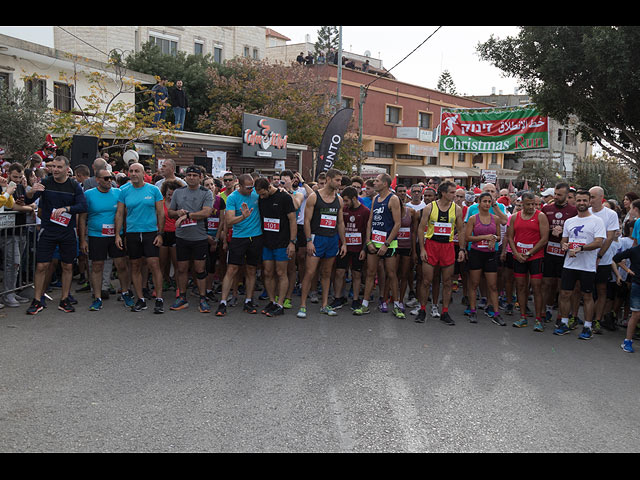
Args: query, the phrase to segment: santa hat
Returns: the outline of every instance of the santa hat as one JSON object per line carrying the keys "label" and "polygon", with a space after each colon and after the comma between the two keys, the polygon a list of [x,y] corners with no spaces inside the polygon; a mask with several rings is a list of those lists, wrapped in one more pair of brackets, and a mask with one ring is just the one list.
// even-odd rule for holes
{"label": "santa hat", "polygon": [[482,192],[482,190],[480,188],[476,187],[475,186],[474,193],[475,194],[481,194]]}
{"label": "santa hat", "polygon": [[47,148],[56,149],[57,147],[50,133],[46,136],[45,147]]}

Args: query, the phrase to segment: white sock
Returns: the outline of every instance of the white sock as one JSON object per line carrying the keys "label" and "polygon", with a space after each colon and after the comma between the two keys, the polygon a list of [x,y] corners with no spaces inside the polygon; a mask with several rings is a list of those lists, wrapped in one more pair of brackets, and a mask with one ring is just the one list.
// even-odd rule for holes
{"label": "white sock", "polygon": [[367,301],[369,300],[363,300],[362,302],[362,306],[364,307],[368,307],[369,302]]}
{"label": "white sock", "polygon": [[569,320],[568,318],[562,318],[561,320],[562,324],[567,325],[568,327]]}
{"label": "white sock", "polygon": [[225,300],[220,300],[220,304],[224,304],[226,307],[227,301]]}
{"label": "white sock", "polygon": [[591,329],[592,325],[592,322],[589,322],[585,321],[584,324],[585,327]]}

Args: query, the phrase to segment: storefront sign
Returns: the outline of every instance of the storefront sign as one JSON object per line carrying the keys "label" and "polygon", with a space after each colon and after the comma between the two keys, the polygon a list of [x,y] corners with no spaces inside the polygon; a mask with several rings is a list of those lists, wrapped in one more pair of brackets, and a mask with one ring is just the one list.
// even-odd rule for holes
{"label": "storefront sign", "polygon": [[242,157],[254,157],[277,159],[286,159],[287,154],[286,150],[287,144],[287,122],[282,120],[257,115],[247,114],[243,114],[243,140]]}

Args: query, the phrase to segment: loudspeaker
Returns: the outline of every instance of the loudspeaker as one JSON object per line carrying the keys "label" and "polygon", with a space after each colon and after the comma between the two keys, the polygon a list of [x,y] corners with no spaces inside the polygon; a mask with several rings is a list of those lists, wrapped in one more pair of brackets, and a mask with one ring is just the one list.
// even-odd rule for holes
{"label": "loudspeaker", "polygon": [[212,158],[208,157],[194,157],[194,163],[195,165],[199,165],[204,167],[207,173],[211,173],[212,171]]}
{"label": "loudspeaker", "polygon": [[99,156],[98,149],[98,138],[94,136],[90,136],[74,135],[72,140],[70,164],[71,168],[75,170],[76,166],[82,164],[87,165],[89,168],[92,176],[93,176],[92,165],[95,159]]}

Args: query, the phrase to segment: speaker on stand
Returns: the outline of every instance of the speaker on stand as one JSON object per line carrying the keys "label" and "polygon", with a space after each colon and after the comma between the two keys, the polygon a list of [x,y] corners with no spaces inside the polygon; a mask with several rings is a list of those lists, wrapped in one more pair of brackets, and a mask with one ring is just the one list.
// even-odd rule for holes
{"label": "speaker on stand", "polygon": [[70,164],[71,168],[74,170],[78,165],[83,164],[88,166],[93,177],[92,165],[95,159],[99,156],[98,147],[98,138],[94,136],[90,136],[74,135],[72,140]]}

